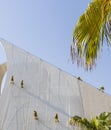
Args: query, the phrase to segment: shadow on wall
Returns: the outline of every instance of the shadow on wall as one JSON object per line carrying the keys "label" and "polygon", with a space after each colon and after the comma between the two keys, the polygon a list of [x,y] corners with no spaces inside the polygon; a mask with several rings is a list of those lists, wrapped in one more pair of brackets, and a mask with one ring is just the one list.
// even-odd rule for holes
{"label": "shadow on wall", "polygon": [[0,44],[0,93],[2,93],[4,88],[5,81],[7,74],[7,60],[5,51],[1,43]]}

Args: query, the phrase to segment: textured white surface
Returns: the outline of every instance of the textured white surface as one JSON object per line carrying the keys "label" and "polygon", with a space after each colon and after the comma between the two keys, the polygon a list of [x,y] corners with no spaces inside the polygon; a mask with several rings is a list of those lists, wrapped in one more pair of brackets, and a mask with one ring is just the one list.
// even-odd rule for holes
{"label": "textured white surface", "polygon": [[[8,70],[4,89],[2,94],[0,98],[0,129],[3,130],[41,130],[66,130],[73,129],[69,125],[68,120],[69,122],[70,117],[75,115],[91,117],[93,115],[98,114],[103,111],[110,111],[111,97],[105,94],[100,92],[94,88],[87,84],[82,81],[80,81],[74,77],[53,66],[42,60],[18,48],[4,40],[0,40],[5,49],[7,57]],[[33,111],[36,110],[38,114],[38,120],[34,120]],[[59,122],[57,123],[54,122],[54,117],[57,112],[59,117]],[[10,84],[10,80],[12,75],[14,76],[14,85]],[[23,79],[24,83],[24,88],[21,88],[20,84]]]}
{"label": "textured white surface", "polygon": [[99,90],[93,87],[89,87],[89,85],[83,82],[80,82],[80,85],[82,98],[84,109],[85,115],[86,117],[90,117],[95,116],[101,113],[106,111],[107,112],[111,112],[111,96],[102,92]]}

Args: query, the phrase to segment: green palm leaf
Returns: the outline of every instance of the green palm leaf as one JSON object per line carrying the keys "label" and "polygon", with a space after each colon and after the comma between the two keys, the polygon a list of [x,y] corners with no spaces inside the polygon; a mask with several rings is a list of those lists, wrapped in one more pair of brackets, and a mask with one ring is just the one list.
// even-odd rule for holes
{"label": "green palm leaf", "polygon": [[71,47],[71,53],[72,61],[77,61],[78,66],[79,65],[82,65],[86,67],[88,69],[90,69],[95,65],[96,61],[98,55],[101,50],[101,48],[103,44],[104,39],[106,39],[107,43],[110,43],[111,37],[110,30],[111,32],[111,20],[110,16],[111,10],[110,0],[93,0],[89,5],[87,9],[84,14],[81,15],[78,22],[77,23],[73,32],[73,43]]}
{"label": "green palm leaf", "polygon": [[104,112],[100,114],[100,115],[88,120],[88,119],[82,117],[76,116],[74,116],[71,118],[69,124],[70,122],[70,125],[74,126],[78,126],[79,127],[83,130],[110,130],[111,124],[111,112]]}

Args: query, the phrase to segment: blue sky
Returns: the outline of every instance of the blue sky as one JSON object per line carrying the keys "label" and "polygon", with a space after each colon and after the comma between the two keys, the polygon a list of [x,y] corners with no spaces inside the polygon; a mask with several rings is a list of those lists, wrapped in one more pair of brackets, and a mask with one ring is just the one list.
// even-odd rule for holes
{"label": "blue sky", "polygon": [[[111,48],[109,48],[105,46],[102,53],[100,54],[98,59],[96,68],[91,71],[92,72],[87,72],[82,68],[78,68],[76,64],[72,64],[70,60],[68,63],[68,59],[70,58],[70,46],[72,38],[72,33],[75,25],[80,15],[84,12],[87,7],[90,0],[81,1],[79,0],[78,1],[72,0],[4,0],[0,2],[0,37],[5,39],[11,42],[17,46],[39,57],[53,65],[77,77],[81,77],[84,81],[98,88],[101,86],[104,86],[106,92],[111,94],[111,78],[110,80],[111,72],[111,68],[110,70],[111,62]],[[1,53],[0,58],[1,60],[3,56]]]}

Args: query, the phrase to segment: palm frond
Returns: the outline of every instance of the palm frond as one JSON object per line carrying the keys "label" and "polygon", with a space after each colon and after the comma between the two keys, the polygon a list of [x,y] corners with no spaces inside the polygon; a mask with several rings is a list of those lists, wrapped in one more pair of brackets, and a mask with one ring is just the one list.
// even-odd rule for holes
{"label": "palm frond", "polygon": [[71,51],[72,61],[77,61],[77,64],[80,65],[80,64],[84,66],[88,69],[90,69],[95,65],[98,55],[101,50],[103,43],[104,39],[106,39],[107,43],[110,43],[111,37],[111,32],[110,34],[111,28],[111,18],[109,22],[108,20],[110,16],[111,10],[110,0],[93,0],[89,5],[87,9],[84,14],[81,15],[78,22],[77,23],[73,32],[73,43],[71,47],[72,47]]}
{"label": "palm frond", "polygon": [[74,126],[78,126],[78,127],[83,129],[81,130],[109,130],[109,129],[111,125],[111,112],[104,112],[102,113],[98,116],[96,116],[91,119],[89,119],[77,116],[73,116],[70,120],[70,125]]}

